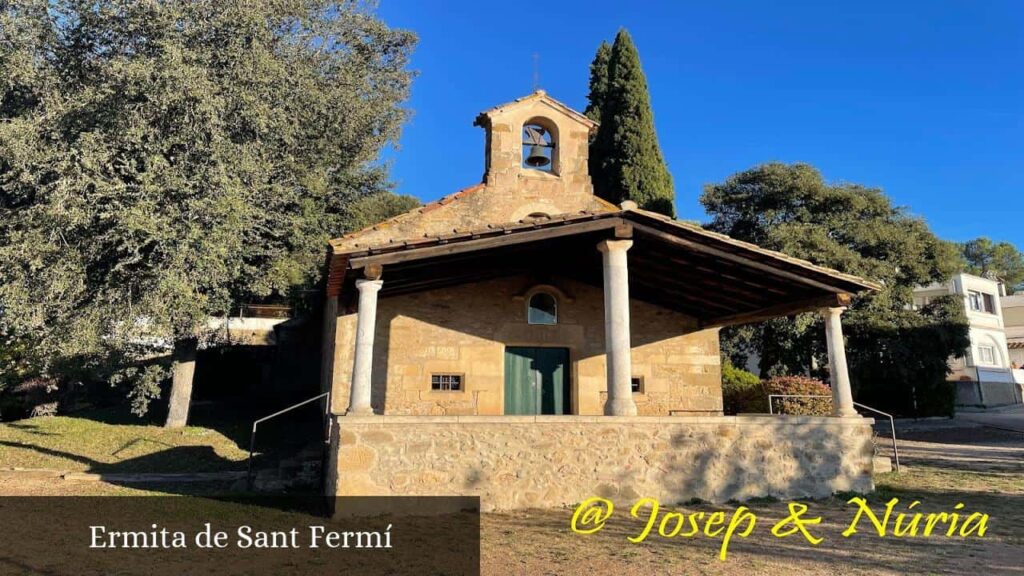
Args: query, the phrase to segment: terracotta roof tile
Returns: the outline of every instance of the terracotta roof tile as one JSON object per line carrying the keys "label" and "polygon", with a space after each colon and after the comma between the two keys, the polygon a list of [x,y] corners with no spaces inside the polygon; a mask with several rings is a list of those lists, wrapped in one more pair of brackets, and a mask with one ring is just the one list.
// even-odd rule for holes
{"label": "terracotta roof tile", "polygon": [[591,130],[596,129],[598,123],[581,113],[548,95],[544,90],[536,90],[535,92],[512,101],[494,106],[479,113],[474,125],[481,125],[485,118],[492,113],[500,111],[505,108],[513,106],[517,104],[533,100],[543,100],[584,124],[588,126]]}
{"label": "terracotta roof tile", "polygon": [[[367,232],[383,230],[387,229],[415,215],[427,213],[453,201],[486,188],[484,183],[478,183],[441,198],[441,199],[431,202],[368,227],[348,233],[339,238],[328,240],[331,245],[337,247],[341,240],[346,240],[355,238]],[[358,242],[352,246],[359,246]]]}

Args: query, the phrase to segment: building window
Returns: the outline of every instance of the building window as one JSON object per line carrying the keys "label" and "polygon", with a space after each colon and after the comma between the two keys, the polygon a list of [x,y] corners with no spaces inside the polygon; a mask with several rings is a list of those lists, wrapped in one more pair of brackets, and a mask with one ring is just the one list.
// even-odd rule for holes
{"label": "building window", "polygon": [[974,291],[969,291],[968,296],[969,308],[973,311],[980,311],[982,306],[981,301],[981,293]]}
{"label": "building window", "polygon": [[463,376],[458,374],[435,374],[431,376],[431,389],[434,391],[463,391]]}
{"label": "building window", "polygon": [[982,294],[983,298],[983,307],[984,311],[990,313],[994,314],[995,312],[994,296],[990,294],[985,293]]}
{"label": "building window", "polygon": [[528,324],[553,325],[557,323],[557,301],[551,294],[544,292],[539,292],[530,297],[528,309]]}
{"label": "building window", "polygon": [[644,393],[643,377],[631,377],[631,389],[633,393]]}
{"label": "building window", "polygon": [[968,291],[968,301],[970,310],[995,314],[995,303],[993,295],[976,291]]}
{"label": "building window", "polygon": [[995,348],[991,346],[981,345],[979,348],[979,355],[980,363],[985,364],[992,365],[996,364],[995,359]]}

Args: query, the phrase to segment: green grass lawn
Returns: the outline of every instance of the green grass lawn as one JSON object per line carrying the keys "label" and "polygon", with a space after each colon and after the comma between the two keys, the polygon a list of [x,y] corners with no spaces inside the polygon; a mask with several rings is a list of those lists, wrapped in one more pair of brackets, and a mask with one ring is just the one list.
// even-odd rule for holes
{"label": "green grass lawn", "polygon": [[246,422],[228,422],[219,427],[195,426],[172,430],[140,421],[121,417],[115,410],[100,410],[73,416],[41,417],[0,424],[0,468],[28,468],[70,471],[111,472],[206,472],[244,469],[247,452],[248,435]]}

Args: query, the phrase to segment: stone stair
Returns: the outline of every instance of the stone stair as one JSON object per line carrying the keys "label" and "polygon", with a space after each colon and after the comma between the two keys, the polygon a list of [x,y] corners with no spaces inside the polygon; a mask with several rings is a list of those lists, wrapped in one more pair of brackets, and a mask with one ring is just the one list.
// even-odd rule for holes
{"label": "stone stair", "polygon": [[[252,490],[259,492],[277,492],[318,489],[321,481],[322,461],[325,448],[323,443],[317,442],[306,446],[295,455],[280,461],[276,468],[265,468],[257,470],[254,476]],[[246,486],[237,484],[232,487],[240,490],[247,490]],[[242,483],[246,482],[243,478]]]}
{"label": "stone stair", "polygon": [[892,472],[893,471],[893,467],[891,458],[887,456],[881,456],[875,455],[872,462],[873,466],[873,474]]}

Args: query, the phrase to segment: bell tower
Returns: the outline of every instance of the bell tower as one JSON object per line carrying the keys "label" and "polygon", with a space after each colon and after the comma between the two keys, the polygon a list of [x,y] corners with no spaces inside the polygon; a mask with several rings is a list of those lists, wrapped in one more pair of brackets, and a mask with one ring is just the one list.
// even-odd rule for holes
{"label": "bell tower", "polygon": [[527,96],[482,112],[476,119],[475,124],[485,129],[486,134],[484,182],[489,194],[502,194],[511,199],[517,199],[528,204],[541,203],[555,203],[550,209],[537,211],[550,214],[571,212],[572,199],[585,202],[593,202],[593,192],[588,169],[589,140],[598,125],[592,120],[547,95],[542,89]]}
{"label": "bell tower", "polygon": [[589,141],[598,124],[539,90],[522,98],[482,112],[477,116],[474,124],[483,128],[486,134],[485,159],[485,174],[482,182],[364,230],[332,241],[336,249],[389,244],[493,226],[562,215],[617,211],[621,209],[594,194],[588,170]]}

